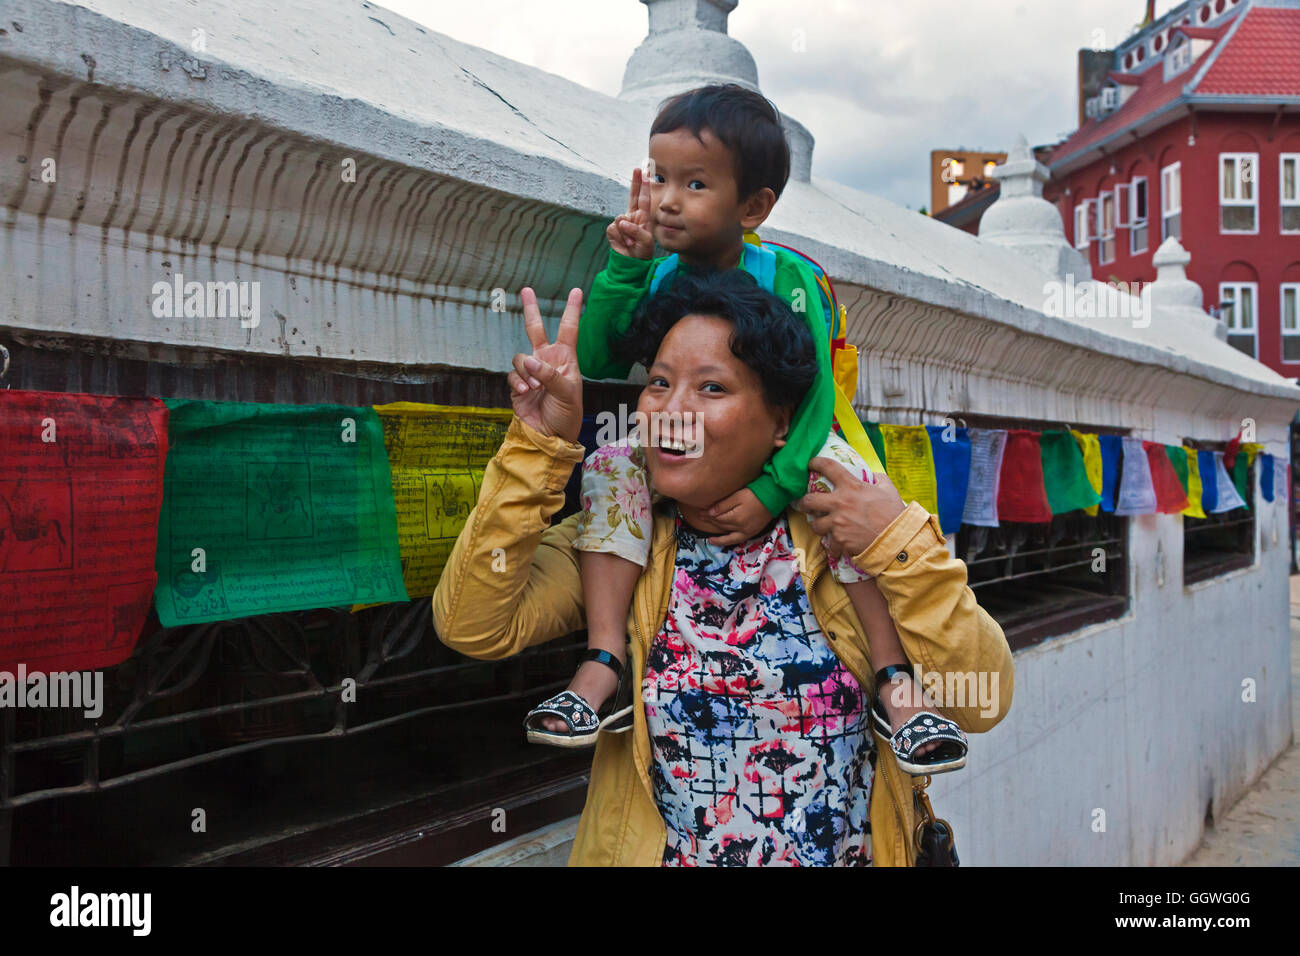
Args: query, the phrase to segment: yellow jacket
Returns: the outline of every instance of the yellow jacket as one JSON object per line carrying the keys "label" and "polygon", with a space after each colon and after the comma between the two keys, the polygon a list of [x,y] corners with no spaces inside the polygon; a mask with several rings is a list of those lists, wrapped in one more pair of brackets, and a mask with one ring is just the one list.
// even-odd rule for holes
{"label": "yellow jacket", "polygon": [[[478,501],[455,545],[432,599],[436,630],[444,644],[475,659],[499,659],[586,627],[578,553],[572,548],[577,514],[551,527],[549,518],[563,506],[565,484],[585,454],[581,445],[541,434],[515,417],[485,474]],[[921,673],[987,674],[988,688],[996,688],[991,715],[982,713],[978,700],[941,709],[967,733],[987,732],[1008,713],[1013,689],[1013,660],[1001,627],[981,608],[966,581],[966,566],[947,552],[937,519],[914,501],[853,562],[873,576],[886,599],[907,657]],[[601,733],[596,745],[587,795],[569,865],[660,865],[667,829],[655,803],[650,776],[652,753],[640,691],[649,646],[666,618],[676,553],[672,514],[655,510],[650,559],[636,587],[628,622],[635,708],[633,731],[621,734]],[[813,612],[838,656],[864,687],[874,694],[874,675],[862,626],[842,585],[830,573],[821,540],[800,511],[786,511],[793,545],[805,554],[803,581]],[[914,865],[915,850],[911,837],[915,823],[910,776],[900,770],[886,741],[877,734],[876,780],[870,810],[874,866]]]}

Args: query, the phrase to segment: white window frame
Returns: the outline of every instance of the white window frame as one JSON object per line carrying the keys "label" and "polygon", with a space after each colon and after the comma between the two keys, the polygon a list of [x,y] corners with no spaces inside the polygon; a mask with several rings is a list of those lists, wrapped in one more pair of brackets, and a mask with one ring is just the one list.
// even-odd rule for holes
{"label": "white window frame", "polygon": [[[1283,337],[1300,337],[1300,282],[1296,283],[1281,283],[1279,294],[1279,327]],[[1294,303],[1294,311],[1296,323],[1294,328],[1289,330],[1286,327],[1286,309],[1289,292]],[[1289,360],[1285,358],[1285,346],[1283,345],[1281,358],[1283,362],[1295,363],[1299,361],[1294,359]]]}
{"label": "white window frame", "polygon": [[1114,187],[1115,197],[1115,228],[1126,228],[1130,227],[1131,195],[1131,183],[1119,183]]}
{"label": "white window frame", "polygon": [[[1219,284],[1219,303],[1227,302],[1231,298],[1234,307],[1223,318],[1229,336],[1243,336],[1249,334],[1254,340],[1252,356],[1258,360],[1258,315],[1259,303],[1257,282],[1224,282]],[[1236,307],[1240,300],[1240,291],[1249,288],[1252,308],[1249,318],[1250,327],[1245,329],[1240,309]]]}
{"label": "white window frame", "polygon": [[[1135,176],[1130,183],[1129,198],[1130,208],[1129,212],[1130,232],[1130,255],[1145,253],[1149,249],[1150,213],[1150,185],[1146,176]],[[1139,182],[1143,185],[1146,199],[1146,209],[1143,215],[1139,219],[1137,199]],[[1141,229],[1144,239],[1141,249],[1137,245],[1137,236]]]}
{"label": "white window frame", "polygon": [[[1096,215],[1096,221],[1098,245],[1098,262],[1103,265],[1113,263],[1115,259],[1115,195],[1113,191],[1102,191],[1097,198]],[[1111,208],[1111,222],[1106,224],[1106,209],[1108,201]],[[1108,242],[1110,254],[1109,258],[1105,256]]]}
{"label": "white window frame", "polygon": [[[1169,238],[1167,223],[1174,216],[1179,216],[1179,238],[1181,242],[1181,161],[1177,161],[1161,169],[1161,240]],[[1176,206],[1171,201],[1171,181],[1176,184]]]}
{"label": "white window frame", "polygon": [[[1281,209],[1292,207],[1300,207],[1300,153],[1281,153],[1279,158],[1279,230],[1284,234],[1300,234],[1300,229],[1289,230],[1282,227],[1282,216]],[[1293,166],[1292,182],[1294,189],[1295,195],[1289,198],[1285,194],[1286,166],[1289,161]]]}
{"label": "white window frame", "polygon": [[1188,68],[1192,61],[1192,43],[1186,36],[1179,36],[1181,42],[1169,48],[1165,55],[1163,80],[1167,81]]}
{"label": "white window frame", "polygon": [[[1220,153],[1218,159],[1219,180],[1220,234],[1259,234],[1258,188],[1259,172],[1259,153]],[[1247,230],[1223,229],[1223,211],[1225,207],[1251,208],[1253,212],[1254,228]],[[1231,184],[1224,168],[1226,161],[1232,161],[1233,180]],[[1242,196],[1246,191],[1250,194],[1249,198]],[[1232,189],[1232,196],[1228,195],[1230,185]],[[1248,168],[1251,175],[1245,175]]]}
{"label": "white window frame", "polygon": [[1089,247],[1091,240],[1088,227],[1089,219],[1089,204],[1092,200],[1081,200],[1074,208],[1074,245],[1076,249],[1085,250]]}

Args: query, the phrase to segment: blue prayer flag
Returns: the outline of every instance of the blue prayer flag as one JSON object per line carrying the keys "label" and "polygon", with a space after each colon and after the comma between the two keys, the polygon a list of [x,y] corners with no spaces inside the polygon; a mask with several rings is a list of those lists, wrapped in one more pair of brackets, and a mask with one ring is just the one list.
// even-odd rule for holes
{"label": "blue prayer flag", "polygon": [[[941,529],[945,535],[954,534],[960,529],[962,516],[965,505],[971,466],[971,444],[967,427],[954,428],[949,433],[949,426],[937,425],[927,425],[932,451],[936,478],[938,514]],[[950,440],[945,441],[944,436],[947,431]]]}

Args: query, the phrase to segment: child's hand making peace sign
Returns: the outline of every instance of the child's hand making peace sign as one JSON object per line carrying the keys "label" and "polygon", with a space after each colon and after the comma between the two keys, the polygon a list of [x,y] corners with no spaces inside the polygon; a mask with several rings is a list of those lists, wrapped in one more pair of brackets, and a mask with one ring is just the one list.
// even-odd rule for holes
{"label": "child's hand making peace sign", "polygon": [[627,213],[618,216],[607,228],[606,235],[612,249],[616,252],[634,258],[648,260],[653,257],[654,241],[651,229],[651,190],[640,167],[633,170]]}

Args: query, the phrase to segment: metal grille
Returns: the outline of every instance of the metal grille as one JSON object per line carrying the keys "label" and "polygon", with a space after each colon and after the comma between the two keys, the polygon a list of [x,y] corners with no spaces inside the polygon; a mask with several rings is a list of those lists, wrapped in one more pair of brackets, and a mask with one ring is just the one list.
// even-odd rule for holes
{"label": "metal grille", "polygon": [[[1256,462],[1251,462],[1245,495],[1246,507],[1216,514],[1207,513],[1205,518],[1183,517],[1184,542],[1183,569],[1184,585],[1215,577],[1240,568],[1248,567],[1254,563],[1255,531],[1255,501],[1254,486]],[[1227,443],[1187,442],[1188,446],[1200,450],[1223,451]],[[1278,489],[1278,493],[1287,493],[1285,489]]]}
{"label": "metal grille", "polygon": [[[1129,607],[1127,556],[1128,544],[1128,519],[1099,510],[1095,517],[1078,510],[1054,516],[1049,523],[1002,522],[998,528],[963,525],[956,537],[956,554],[967,564],[968,582],[983,607],[1002,627],[1013,651],[1089,624],[1122,616]],[[1071,428],[1097,434],[1119,434],[1114,430],[1078,424],[1071,425],[969,415],[964,424],[980,428],[1045,430]]]}
{"label": "metal grille", "polygon": [[[104,711],[96,720],[78,710],[0,709],[0,864],[93,864],[382,862],[447,863],[580,811],[592,751],[569,752],[526,744],[520,725],[527,710],[569,682],[586,642],[582,632],[499,662],[473,661],[443,646],[432,630],[430,600],[362,609],[332,608],[165,629],[152,616],[130,659],[104,674]],[[509,406],[504,376],[444,369],[402,370],[406,382],[360,377],[352,370],[251,358],[186,367],[101,354],[91,342],[75,353],[14,345],[13,387],[162,397],[365,404],[407,400],[453,405]],[[584,402],[593,411],[635,400],[636,387],[586,385]],[[579,471],[575,469],[557,522],[576,508]],[[206,829],[197,830],[195,810],[202,810]]]}

